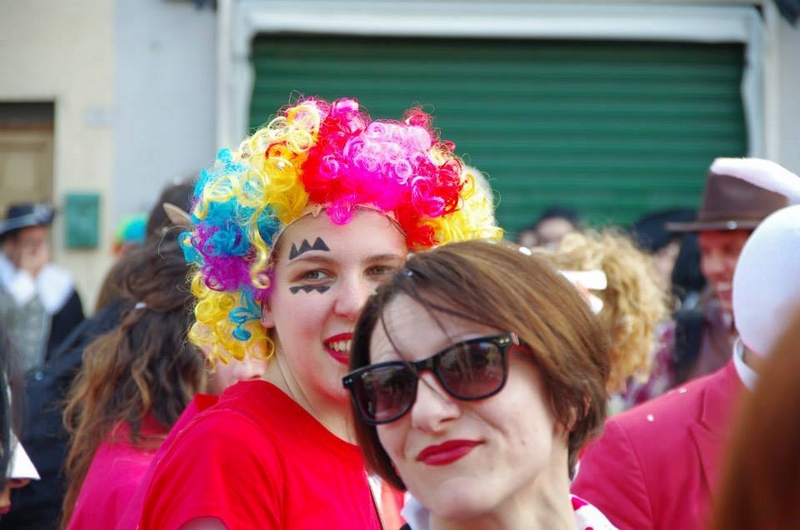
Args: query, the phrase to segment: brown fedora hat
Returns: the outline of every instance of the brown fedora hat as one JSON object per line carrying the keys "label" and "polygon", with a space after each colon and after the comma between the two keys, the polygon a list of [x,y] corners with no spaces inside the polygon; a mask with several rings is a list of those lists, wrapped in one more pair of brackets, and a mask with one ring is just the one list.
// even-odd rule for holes
{"label": "brown fedora hat", "polygon": [[785,196],[769,191],[743,180],[726,175],[709,172],[701,207],[695,221],[672,223],[666,223],[667,230],[675,232],[723,231],[744,230],[751,230],[756,228],[762,220],[775,211],[786,206],[788,202]]}

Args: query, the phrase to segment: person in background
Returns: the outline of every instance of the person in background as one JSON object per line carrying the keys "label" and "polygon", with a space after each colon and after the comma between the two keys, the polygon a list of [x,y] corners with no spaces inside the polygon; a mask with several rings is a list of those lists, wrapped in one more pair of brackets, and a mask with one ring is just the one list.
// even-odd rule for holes
{"label": "person in background", "polygon": [[566,234],[580,229],[581,220],[579,215],[575,209],[554,205],[545,209],[535,222],[518,233],[516,241],[520,246],[531,248],[538,246],[547,247],[556,245]]}
{"label": "person in background", "polygon": [[[667,223],[694,221],[696,214],[693,210],[681,209],[670,209],[651,213],[643,217],[632,226],[631,231],[638,246],[651,255],[662,286],[671,297],[669,318],[662,322],[659,331],[659,347],[653,352],[650,378],[646,382],[632,381],[623,396],[624,409],[626,409],[649,400],[674,387],[676,383],[675,338],[675,326],[674,315],[677,310],[687,314],[696,308],[701,293],[706,283],[701,271],[699,249],[697,243],[697,235],[691,232],[680,234],[667,230]],[[695,313],[702,316],[702,310]]]}
{"label": "person in background", "polygon": [[69,486],[64,501],[64,528],[75,529],[113,528],[124,512],[159,445],[194,395],[205,390],[206,382],[203,357],[184,339],[192,321],[187,309],[191,302],[191,295],[186,280],[189,272],[176,232],[159,239],[153,238],[139,248],[131,250],[121,296],[124,306],[121,325],[87,346],[82,367],[71,387],[64,412],[64,420],[70,434],[70,442],[65,467]]}
{"label": "person in background", "polygon": [[210,394],[219,395],[223,393],[225,389],[241,381],[261,380],[266,372],[267,361],[261,358],[248,356],[240,360],[232,357],[226,362],[220,361],[207,345],[203,349],[203,353],[211,366],[208,369],[208,390]]}
{"label": "person in background", "polygon": [[[133,231],[136,235],[141,228],[144,232],[142,241],[128,247],[133,248],[152,239],[160,239],[171,231],[183,231],[186,220],[170,217],[167,212],[169,209],[186,212],[197,179],[193,179],[177,180],[163,189],[149,212],[145,215],[135,218]],[[101,288],[95,307],[96,314],[118,297],[118,289],[122,284],[122,278],[114,272],[119,269],[112,267],[112,272],[107,275]],[[138,241],[138,234],[132,241]]]}
{"label": "person in background", "polygon": [[20,355],[22,370],[26,372],[40,369],[68,334],[83,321],[84,315],[81,301],[69,272],[51,262],[50,238],[50,227],[56,211],[50,206],[44,204],[22,203],[9,206],[4,220],[0,222],[0,241],[3,251],[0,255],[0,317],[8,323],[11,342]]}
{"label": "person in background", "polygon": [[241,360],[234,357],[224,360],[219,358],[211,347],[204,345],[201,349],[206,362],[208,381],[208,393],[197,393],[170,430],[168,435],[157,451],[134,494],[130,496],[127,508],[117,522],[116,530],[137,530],[144,507],[145,497],[157,465],[180,432],[184,429],[195,416],[217,404],[219,395],[228,388],[242,381],[260,381],[266,373],[268,360],[247,355]]}
{"label": "person in background", "polygon": [[606,277],[606,288],[592,292],[602,303],[599,315],[610,338],[611,371],[608,384],[610,414],[616,414],[636,404],[638,400],[648,399],[666,391],[670,381],[668,367],[655,363],[654,354],[664,347],[663,329],[669,319],[668,297],[658,280],[655,268],[648,256],[638,249],[631,238],[620,230],[606,229],[602,231],[589,230],[567,234],[552,250],[544,251],[543,255],[561,271],[601,271]]}
{"label": "person in background", "polygon": [[[745,397],[744,407],[738,418],[723,463],[719,497],[715,505],[711,530],[749,528],[797,528],[800,523],[797,445],[800,434],[798,410],[800,403],[796,381],[800,368],[800,277],[797,266],[800,261],[800,203],[771,214],[755,231],[742,253],[735,275],[733,304],[741,336],[740,347],[757,368],[758,380],[747,385],[753,392]],[[789,196],[795,203],[800,201],[800,178],[767,161],[752,161],[754,182]],[[738,161],[725,161],[726,164],[742,164]]]}
{"label": "person in background", "polygon": [[583,500],[569,495],[569,478],[582,444],[601,427],[606,410],[606,388],[610,367],[607,330],[591,310],[579,291],[547,261],[514,244],[467,240],[416,254],[368,301],[355,327],[350,372],[342,381],[352,396],[357,438],[370,468],[396,487],[413,495],[402,512],[410,529],[444,528],[549,529],[613,529],[604,516]]}
{"label": "person in background", "polygon": [[144,508],[145,497],[157,465],[180,432],[184,429],[195,416],[217,404],[219,396],[228,388],[242,381],[254,381],[261,380],[266,372],[268,361],[248,356],[240,360],[232,357],[226,362],[218,358],[211,348],[205,346],[200,349],[205,356],[208,381],[208,393],[197,393],[173,426],[154,456],[149,467],[143,476],[134,494],[128,498],[128,505],[119,519],[116,526],[116,530],[136,530]]}
{"label": "person in background", "polygon": [[673,267],[671,282],[671,292],[674,297],[673,314],[679,311],[689,311],[697,307],[703,293],[706,289],[706,281],[702,274],[700,250],[696,233],[686,233],[681,236],[681,245]]}
{"label": "person in background", "polygon": [[[66,480],[63,469],[68,438],[62,418],[67,392],[82,363],[84,351],[87,345],[114,328],[120,323],[123,305],[119,297],[128,266],[128,256],[121,256],[107,273],[100,290],[93,315],[71,332],[41,369],[26,374],[24,380],[25,407],[22,416],[20,437],[42,478],[24,488],[12,491],[12,509],[0,522],[0,530],[53,530],[59,527],[66,486]],[[177,228],[167,216],[162,205],[166,201],[188,210],[193,187],[193,180],[165,186],[148,215],[147,239],[159,239],[166,233]]]}
{"label": "person in background", "polygon": [[676,385],[719,370],[731,359],[732,346],[738,335],[732,312],[732,280],[739,254],[752,231],[766,216],[787,204],[786,197],[741,180],[716,172],[712,169],[709,173],[703,200],[696,219],[688,222],[668,222],[666,229],[678,233],[697,233],[700,252],[700,267],[707,284],[706,292],[702,295],[698,307],[676,312],[673,360]]}
{"label": "person in background", "polygon": [[118,257],[132,249],[137,247],[144,243],[146,236],[146,232],[147,214],[139,214],[137,215],[131,215],[123,216],[116,230],[112,247],[112,253]]}
{"label": "person in background", "polygon": [[19,442],[15,434],[11,432],[7,441],[7,445],[3,447],[3,451],[8,451],[8,455],[9,459],[5,468],[3,479],[0,483],[0,520],[9,512],[12,505],[11,500],[11,492],[25,487],[33,481],[39,480],[39,475],[24,448]]}
{"label": "person in background", "polygon": [[663,289],[674,297],[674,310],[684,306],[694,306],[701,290],[706,285],[700,267],[699,253],[696,234],[690,233],[679,234],[666,229],[667,223],[688,222],[695,219],[696,211],[687,209],[671,209],[652,212],[640,218],[631,228],[631,232],[638,247],[652,256],[658,277]]}
{"label": "person in background", "polygon": [[11,508],[10,492],[26,486],[33,480],[39,480],[39,475],[25,450],[18,440],[14,431],[17,423],[20,398],[17,391],[18,385],[11,383],[19,377],[16,355],[11,344],[6,335],[6,326],[0,321],[0,520]]}
{"label": "person in background", "polygon": [[222,149],[213,168],[201,175],[192,212],[194,229],[183,238],[187,257],[197,267],[193,280],[198,326],[191,329],[190,338],[200,344],[207,342],[218,356],[269,358],[264,380],[239,382],[225,391],[217,404],[196,415],[176,436],[156,466],[145,500],[139,528],[165,530],[184,528],[380,528],[379,497],[372,494],[362,456],[352,441],[352,420],[341,378],[346,372],[354,323],[368,295],[406,260],[406,253],[457,240],[502,235],[493,218],[490,202],[463,168],[450,143],[441,142],[431,126],[431,116],[419,109],[410,109],[403,121],[373,120],[353,98],[328,102],[311,96],[292,103],[234,150]]}
{"label": "person in background", "polygon": [[[175,230],[182,231],[186,228],[185,223],[169,213],[177,209],[185,212],[189,210],[197,181],[196,176],[182,179],[176,179],[172,184],[165,186],[148,215],[145,230],[147,238],[156,237],[161,237],[167,232]],[[164,204],[170,204],[174,208],[165,208]]]}
{"label": "person in background", "polygon": [[5,489],[9,476],[8,472],[10,467],[13,452],[12,429],[12,388],[10,382],[10,350],[11,346],[7,343],[4,326],[0,326],[0,485]]}
{"label": "person in background", "polygon": [[[219,396],[223,391],[241,381],[261,380],[266,372],[267,360],[247,354],[242,360],[223,352],[229,357],[221,358],[210,345],[213,340],[212,330],[204,325],[199,325],[196,332],[210,340],[201,346],[208,378],[208,393],[197,393],[181,415],[172,426],[169,433],[157,451],[135,492],[129,499],[128,507],[115,525],[117,530],[136,530],[143,510],[145,496],[158,463],[163,457],[167,447],[170,447],[174,439],[195,416],[216,404]],[[164,202],[164,211],[174,225],[188,231],[194,228],[191,217],[186,211],[172,203]]]}
{"label": "person in background", "polygon": [[[582,456],[578,473],[571,490],[596,505],[622,530],[644,528],[694,530],[705,529],[717,486],[722,451],[730,433],[731,421],[740,398],[754,388],[765,355],[772,351],[800,297],[800,277],[797,273],[797,264],[800,260],[800,206],[781,209],[767,217],[755,230],[741,251],[732,279],[733,295],[729,303],[742,338],[732,347],[732,359],[723,368],[612,418],[607,422],[602,436],[588,447]],[[756,159],[716,159],[711,169],[728,180],[745,179],[751,182],[789,181],[795,183],[793,192],[787,188],[780,192],[800,201],[800,179],[774,163]]]}

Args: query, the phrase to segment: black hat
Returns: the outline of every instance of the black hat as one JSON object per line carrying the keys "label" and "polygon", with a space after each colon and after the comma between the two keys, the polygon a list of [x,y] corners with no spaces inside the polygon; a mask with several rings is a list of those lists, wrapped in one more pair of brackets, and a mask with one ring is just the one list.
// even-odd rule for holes
{"label": "black hat", "polygon": [[48,204],[24,203],[10,205],[7,210],[5,219],[0,222],[0,239],[13,230],[34,226],[50,225],[52,223],[55,213],[53,206]]}
{"label": "black hat", "polygon": [[693,221],[696,216],[696,211],[689,209],[677,209],[660,210],[648,213],[639,219],[631,228],[631,233],[638,246],[644,250],[651,252],[655,252],[659,251],[681,236],[667,229],[666,224]]}

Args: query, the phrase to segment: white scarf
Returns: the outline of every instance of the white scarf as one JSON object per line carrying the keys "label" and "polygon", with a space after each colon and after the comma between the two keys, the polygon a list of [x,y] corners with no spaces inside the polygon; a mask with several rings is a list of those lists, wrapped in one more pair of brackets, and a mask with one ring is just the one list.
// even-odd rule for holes
{"label": "white scarf", "polygon": [[46,264],[35,279],[27,271],[19,270],[9,261],[5,255],[0,253],[0,286],[12,295],[18,306],[22,306],[37,296],[41,301],[47,313],[52,315],[58,312],[68,300],[73,290],[74,283],[69,272],[54,264],[50,263]]}

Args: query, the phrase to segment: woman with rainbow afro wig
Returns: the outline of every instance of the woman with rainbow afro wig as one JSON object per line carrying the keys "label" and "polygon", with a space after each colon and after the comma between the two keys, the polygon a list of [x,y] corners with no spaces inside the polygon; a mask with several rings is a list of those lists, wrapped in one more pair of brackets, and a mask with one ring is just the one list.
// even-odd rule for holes
{"label": "woman with rainbow afro wig", "polygon": [[261,380],[240,382],[223,393],[218,403],[196,415],[180,433],[172,433],[147,489],[140,529],[216,528],[388,528],[401,526],[387,495],[369,483],[362,456],[353,440],[349,401],[340,380],[347,371],[354,324],[366,300],[387,277],[404,266],[408,253],[455,241],[503,236],[493,217],[492,200],[458,158],[451,143],[441,141],[431,125],[432,117],[418,108],[407,111],[403,121],[372,120],[354,99],[303,98],[287,107],[234,150],[221,149],[212,168],[200,174],[191,214],[194,228],[183,235],[182,246],[195,271],[192,282],[197,322],[190,332],[191,341],[212,349],[220,362],[249,357],[268,359],[265,374]]}

